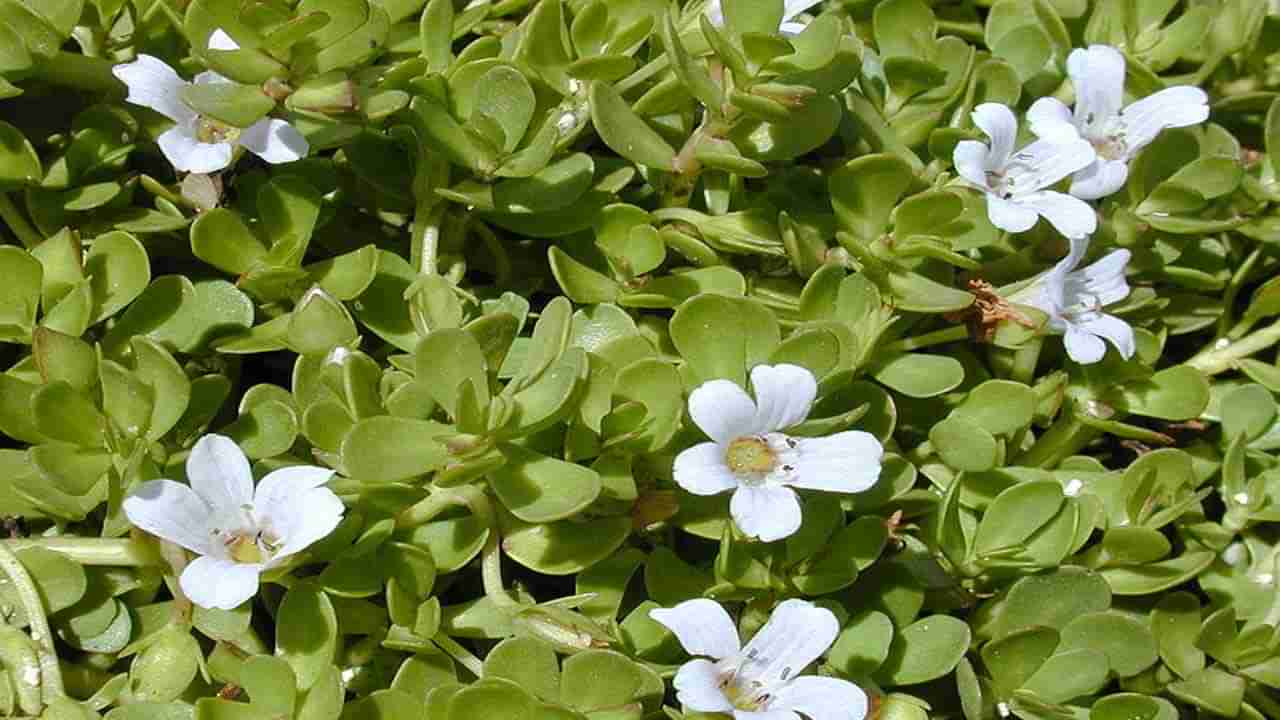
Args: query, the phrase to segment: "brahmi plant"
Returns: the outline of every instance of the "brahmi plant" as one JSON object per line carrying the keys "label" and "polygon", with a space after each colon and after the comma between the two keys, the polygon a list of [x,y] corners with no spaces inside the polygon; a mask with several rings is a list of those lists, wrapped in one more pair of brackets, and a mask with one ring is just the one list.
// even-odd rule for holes
{"label": "brahmi plant", "polygon": [[0,718],[83,720],[1165,720],[1280,718],[1280,8],[1257,0],[0,0]]}

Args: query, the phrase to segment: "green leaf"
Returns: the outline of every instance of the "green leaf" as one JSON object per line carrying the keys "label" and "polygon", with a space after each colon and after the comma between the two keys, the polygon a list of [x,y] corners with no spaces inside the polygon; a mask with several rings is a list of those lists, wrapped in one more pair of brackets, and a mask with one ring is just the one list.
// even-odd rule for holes
{"label": "green leaf", "polygon": [[947,615],[933,615],[917,621],[900,630],[894,639],[887,658],[876,674],[876,678],[883,683],[893,685],[913,685],[940,677],[952,671],[968,649],[971,637],[970,627],[964,621]]}
{"label": "green leaf", "polygon": [[894,356],[876,363],[870,370],[874,378],[890,388],[910,397],[925,398],[942,394],[958,386],[964,380],[964,367],[952,357],[919,353],[908,353]]}
{"label": "green leaf", "polygon": [[296,679],[298,688],[304,690],[312,688],[331,666],[334,659],[339,636],[338,617],[330,598],[313,584],[303,583],[289,589],[280,606],[276,631],[276,655],[286,661]]}
{"label": "green leaf", "polygon": [[644,122],[609,83],[602,81],[594,81],[590,91],[590,109],[593,123],[602,140],[614,151],[636,164],[666,171],[674,170],[675,151],[660,135]]}
{"label": "green leaf", "polygon": [[535,453],[516,445],[504,444],[499,448],[508,461],[489,475],[490,484],[505,506],[517,517],[526,522],[545,523],[572,517],[589,505],[598,497],[602,486],[599,475],[591,469]]}
{"label": "green leaf", "polygon": [[231,82],[190,83],[182,89],[182,101],[199,114],[237,128],[247,128],[265,116],[274,108],[275,102],[257,87]]}

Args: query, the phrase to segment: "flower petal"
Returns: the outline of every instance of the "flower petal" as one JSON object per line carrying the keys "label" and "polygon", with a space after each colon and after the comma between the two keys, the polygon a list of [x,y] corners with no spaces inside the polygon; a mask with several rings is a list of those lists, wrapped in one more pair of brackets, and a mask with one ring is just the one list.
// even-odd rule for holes
{"label": "flower petal", "polygon": [[1034,102],[1027,112],[1026,117],[1031,132],[1041,139],[1061,141],[1068,141],[1079,137],[1079,132],[1073,122],[1071,111],[1065,104],[1053,97],[1043,97]]}
{"label": "flower petal", "polygon": [[705,6],[704,13],[715,27],[724,27],[725,21],[721,0],[708,0]]}
{"label": "flower petal", "polygon": [[994,169],[1004,165],[1012,154],[1015,145],[1017,133],[1017,120],[1011,109],[1001,103],[983,103],[974,108],[971,114],[974,124],[990,138],[991,149],[987,169]]}
{"label": "flower petal", "polygon": [[294,466],[280,469],[266,475],[256,489],[253,502],[255,519],[260,527],[270,528],[278,534],[283,543],[274,559],[278,561],[298,552],[331,533],[341,520],[345,509],[340,499],[331,491],[323,486],[334,474],[334,470],[312,466]]}
{"label": "flower petal", "polygon": [[1073,175],[1070,191],[1073,196],[1086,200],[1096,200],[1110,195],[1121,189],[1127,180],[1128,164],[1124,159],[1108,160],[1100,158],[1093,163]]}
{"label": "flower petal", "polygon": [[775,693],[769,707],[798,711],[812,720],[862,720],[866,717],[869,707],[867,695],[862,689],[853,683],[833,677],[803,676],[790,681]]}
{"label": "flower petal", "polygon": [[801,366],[790,364],[773,365],[756,365],[750,372],[751,382],[755,395],[757,408],[754,424],[758,432],[767,432],[785,429],[805,421],[817,395],[817,381],[812,372]]}
{"label": "flower petal", "polygon": [[771,542],[793,535],[799,528],[803,519],[798,498],[791,489],[781,486],[751,486],[741,485],[734,493],[730,502],[730,513],[735,523],[746,535],[756,537],[765,542]]}
{"label": "flower petal", "polygon": [[716,379],[702,384],[691,393],[689,399],[689,414],[696,425],[711,439],[721,443],[727,443],[741,436],[757,432],[754,422],[756,411],[755,403],[742,387],[728,380]]}
{"label": "flower petal", "polygon": [[220,143],[212,144],[199,142],[189,127],[183,124],[178,124],[163,133],[156,140],[162,152],[177,171],[204,174],[222,170],[230,164],[234,148],[228,143]]}
{"label": "flower petal", "polygon": [[678,485],[692,494],[705,496],[718,494],[736,488],[739,483],[738,479],[726,465],[724,447],[714,441],[698,444],[683,451],[676,457],[673,468],[673,478]]}
{"label": "flower petal", "polygon": [[784,0],[783,22],[786,23],[790,21],[800,14],[819,4],[822,0]]}
{"label": "flower petal", "polygon": [[1183,127],[1203,122],[1209,117],[1208,97],[1204,91],[1195,86],[1176,86],[1158,92],[1135,102],[1122,110],[1125,132],[1125,141],[1130,157],[1140,149],[1150,143],[1165,128]]}
{"label": "flower petal", "polygon": [[193,79],[194,84],[232,84],[234,81],[214,71],[209,70],[197,74]]}
{"label": "flower petal", "polygon": [[798,439],[795,479],[788,483],[794,487],[840,493],[855,493],[865,491],[874,485],[880,475],[883,450],[881,443],[871,434],[861,431],[845,431],[827,437]]}
{"label": "flower petal", "polygon": [[1093,45],[1086,49],[1076,49],[1069,55],[1067,65],[1076,93],[1075,118],[1082,128],[1099,127],[1121,112],[1125,74],[1125,57],[1113,47],[1102,45]]}
{"label": "flower petal", "polygon": [[708,657],[718,660],[737,654],[741,647],[737,629],[731,617],[717,601],[702,598],[682,602],[669,609],[655,608],[649,611],[649,617],[670,630],[689,654]]}
{"label": "flower petal", "polygon": [[1112,252],[1087,267],[1066,276],[1066,292],[1069,297],[1083,297],[1103,306],[1120,301],[1127,297],[1130,291],[1124,271],[1131,256],[1129,250],[1121,249]]}
{"label": "flower petal", "polygon": [[966,140],[958,142],[953,152],[953,163],[958,174],[968,182],[981,189],[987,189],[989,185],[986,175],[990,150],[984,143],[971,140]]}
{"label": "flower petal", "polygon": [[1064,345],[1068,355],[1071,359],[1080,364],[1090,364],[1098,362],[1106,355],[1106,345],[1101,339],[1074,324],[1069,324],[1064,337]]}
{"label": "flower petal", "polygon": [[1013,155],[1005,174],[1014,179],[1014,193],[1019,196],[1029,194],[1051,186],[1068,176],[1092,164],[1098,158],[1094,147],[1085,139],[1077,137],[1072,139],[1038,140],[1024,147]]}
{"label": "flower petal", "polygon": [[188,486],[166,479],[159,479],[143,483],[123,501],[123,510],[132,524],[140,529],[199,554],[208,554],[214,551],[208,524],[212,510],[207,502]]}
{"label": "flower petal", "polygon": [[251,469],[247,458],[235,442],[226,436],[209,434],[200,438],[193,447],[187,460],[186,468],[191,487],[217,512],[224,512],[252,504],[254,500],[254,489]]}
{"label": "flower petal", "polygon": [[1112,343],[1123,358],[1127,360],[1131,358],[1136,350],[1135,338],[1133,328],[1123,320],[1112,315],[1099,313],[1076,324],[1085,332],[1104,338]]}
{"label": "flower petal", "polygon": [[989,219],[993,225],[1010,233],[1019,233],[1028,231],[1035,225],[1039,217],[1034,209],[1024,207],[989,193],[986,197],[988,214]]}
{"label": "flower petal", "polygon": [[239,50],[241,47],[232,37],[221,28],[217,28],[209,37],[207,44],[207,49],[218,51],[232,51]]}
{"label": "flower petal", "polygon": [[150,108],[179,123],[188,122],[196,117],[196,113],[186,106],[181,97],[182,90],[188,83],[180,77],[174,69],[156,57],[140,53],[134,62],[116,65],[112,69],[112,74],[125,84],[128,91],[126,102]]}
{"label": "flower petal", "polygon": [[831,611],[804,600],[790,599],[778,605],[767,622],[743,650],[743,654],[748,660],[741,671],[744,676],[769,686],[793,678],[831,646],[839,632],[839,622]]}
{"label": "flower petal", "polygon": [[735,709],[733,713],[734,720],[799,720],[799,716],[789,710],[744,711]]}
{"label": "flower petal", "polygon": [[284,120],[273,118],[263,118],[243,131],[239,138],[239,143],[251,152],[272,164],[288,163],[306,157],[309,151],[309,143],[298,130]]}
{"label": "flower petal", "polygon": [[727,698],[719,686],[720,676],[714,663],[705,659],[694,659],[682,665],[677,672],[673,680],[673,685],[677,693],[677,698],[686,711],[709,712],[729,712],[734,709],[732,704]]}
{"label": "flower petal", "polygon": [[795,36],[801,34],[807,27],[807,23],[795,22],[784,22],[780,24],[779,31],[780,34],[788,36]]}
{"label": "flower petal", "polygon": [[1067,194],[1051,191],[1042,191],[1019,198],[1019,205],[1032,209],[1047,220],[1058,232],[1068,238],[1083,238],[1097,230],[1097,215],[1093,208],[1082,200]]}
{"label": "flower petal", "polygon": [[221,558],[203,556],[196,559],[185,568],[180,578],[180,586],[190,600],[201,607],[228,610],[234,609],[254,596],[258,591],[261,566],[254,564],[244,564]]}

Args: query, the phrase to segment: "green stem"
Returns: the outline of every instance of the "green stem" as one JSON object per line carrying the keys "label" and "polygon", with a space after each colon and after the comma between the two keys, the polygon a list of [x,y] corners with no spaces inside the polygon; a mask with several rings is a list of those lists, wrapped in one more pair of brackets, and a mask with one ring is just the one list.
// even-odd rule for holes
{"label": "green stem", "polygon": [[1253,269],[1262,257],[1261,248],[1255,248],[1239,266],[1226,287],[1223,298],[1223,312],[1219,319],[1217,336],[1226,336],[1231,328],[1231,310],[1234,306],[1237,296]]}
{"label": "green stem", "polygon": [[882,350],[886,352],[906,352],[933,345],[966,340],[969,336],[969,329],[963,325],[956,325],[896,341],[883,346]]}
{"label": "green stem", "polygon": [[431,521],[450,507],[461,506],[469,506],[467,487],[456,489],[436,489],[429,496],[403,511],[396,516],[396,528],[401,529],[417,527]]}
{"label": "green stem", "polygon": [[483,663],[473,654],[450,637],[442,632],[436,635],[432,640],[439,647],[476,676],[481,677],[483,670]]}
{"label": "green stem", "polygon": [[18,208],[7,193],[0,193],[0,217],[12,232],[28,250],[43,242],[44,239]]}
{"label": "green stem", "polygon": [[1085,424],[1076,415],[1072,407],[1063,408],[1061,415],[1027,452],[1018,459],[1017,464],[1025,466],[1051,468],[1078,451],[1099,435],[1100,431]]}
{"label": "green stem", "polygon": [[38,650],[41,675],[42,698],[46,705],[54,699],[65,695],[60,665],[53,645],[52,634],[41,598],[28,572],[7,543],[0,543],[0,571],[7,575],[29,622],[32,641]]}
{"label": "green stem", "polygon": [[51,60],[37,63],[33,69],[33,76],[50,83],[104,95],[123,97],[125,93],[125,85],[112,74],[113,63],[103,58],[92,57],[77,53],[61,51]]}
{"label": "green stem", "polygon": [[1043,344],[1043,337],[1037,336],[1028,341],[1021,347],[1015,351],[1010,376],[1012,380],[1028,385],[1032,385],[1035,377],[1035,371]]}
{"label": "green stem", "polygon": [[1233,342],[1226,338],[1221,338],[1212,345],[1188,360],[1185,364],[1211,376],[1221,373],[1234,367],[1237,361],[1250,356],[1280,342],[1280,320],[1265,328],[1254,332],[1237,341]]}
{"label": "green stem", "polygon": [[151,544],[130,539],[84,538],[79,537],[49,537],[0,540],[0,545],[11,551],[19,551],[33,546],[57,552],[82,565],[91,566],[140,567],[153,566],[162,566],[164,562],[157,550]]}
{"label": "green stem", "polygon": [[481,552],[482,564],[482,582],[485,594],[499,610],[512,611],[520,608],[521,604],[510,595],[505,588],[501,573],[501,549],[499,531],[491,503],[481,491],[474,494],[469,503],[473,513],[488,527],[488,536]]}
{"label": "green stem", "polygon": [[447,204],[434,198],[418,203],[414,221],[412,240],[415,249],[419,254],[419,272],[425,275],[438,273],[438,258],[442,221]]}

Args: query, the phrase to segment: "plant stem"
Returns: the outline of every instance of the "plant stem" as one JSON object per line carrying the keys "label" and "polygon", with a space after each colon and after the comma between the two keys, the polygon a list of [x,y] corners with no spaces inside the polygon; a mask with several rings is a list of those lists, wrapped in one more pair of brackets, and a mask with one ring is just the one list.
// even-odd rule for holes
{"label": "plant stem", "polygon": [[141,567],[150,566],[162,566],[164,562],[157,550],[149,544],[130,539],[87,538],[75,537],[50,537],[46,538],[28,538],[0,540],[0,545],[13,552],[32,547],[37,547],[57,552],[82,565],[91,566]]}
{"label": "plant stem", "polygon": [[44,239],[25,217],[7,193],[0,193],[0,217],[25,248],[30,249],[41,243]]}
{"label": "plant stem", "polygon": [[396,529],[413,528],[429,522],[449,508],[457,506],[469,506],[468,494],[461,488],[456,490],[450,489],[436,489],[429,496],[398,514],[395,519]]}
{"label": "plant stem", "polygon": [[1077,452],[1100,434],[1098,430],[1087,425],[1078,418],[1071,407],[1063,408],[1062,414],[1025,454],[1018,458],[1017,464],[1027,466],[1049,468],[1054,467],[1067,457]]}
{"label": "plant stem", "polygon": [[65,696],[60,665],[53,644],[51,631],[41,598],[29,574],[8,544],[0,542],[0,571],[7,575],[29,622],[31,637],[39,655],[42,699],[46,705],[53,699]]}
{"label": "plant stem", "polygon": [[1028,385],[1032,385],[1034,381],[1036,368],[1043,344],[1043,337],[1037,336],[1028,341],[1015,352],[1010,377],[1013,380]]}
{"label": "plant stem", "polygon": [[969,329],[963,325],[956,325],[911,337],[902,339],[884,346],[882,351],[905,352],[933,345],[966,340],[969,336]]}
{"label": "plant stem", "polygon": [[1223,312],[1219,319],[1217,335],[1226,337],[1231,327],[1231,310],[1234,306],[1238,294],[1255,266],[1262,257],[1261,247],[1254,249],[1239,266],[1226,287],[1223,299]]}
{"label": "plant stem", "polygon": [[477,657],[446,634],[439,632],[432,640],[436,645],[471,672],[477,677],[481,677],[483,670],[483,664]]}
{"label": "plant stem", "polygon": [[488,529],[488,535],[481,552],[482,564],[482,581],[485,594],[499,610],[512,611],[520,608],[521,604],[506,591],[501,574],[501,549],[499,531],[491,504],[483,492],[477,492],[470,498],[468,503],[472,511],[484,524]]}
{"label": "plant stem", "polygon": [[1185,364],[1211,376],[1233,368],[1236,362],[1280,342],[1280,320],[1263,329],[1253,332],[1237,341],[1233,342],[1225,338],[1221,338],[1212,345],[1188,360]]}

